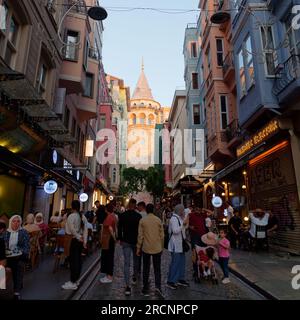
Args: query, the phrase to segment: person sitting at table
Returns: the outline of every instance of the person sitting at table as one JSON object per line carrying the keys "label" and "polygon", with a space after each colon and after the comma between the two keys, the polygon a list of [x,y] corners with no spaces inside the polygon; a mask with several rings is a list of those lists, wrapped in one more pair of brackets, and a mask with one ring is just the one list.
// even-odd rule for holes
{"label": "person sitting at table", "polygon": [[29,234],[33,232],[40,231],[40,232],[42,236],[42,233],[40,227],[34,223],[34,221],[35,219],[33,214],[31,213],[26,216],[26,222],[23,228],[29,233]]}
{"label": "person sitting at table", "polygon": [[4,237],[7,249],[9,253],[6,254],[7,262],[7,266],[12,270],[14,289],[14,298],[18,300],[20,299],[20,292],[23,286],[23,279],[25,263],[28,259],[30,248],[30,244],[29,235],[27,231],[22,228],[22,219],[20,215],[15,215],[10,218],[9,222],[9,226],[6,232]]}
{"label": "person sitting at table", "polygon": [[39,238],[39,242],[41,253],[45,252],[44,251],[44,249],[45,243],[49,233],[49,228],[47,224],[45,223],[44,222],[44,218],[42,213],[40,212],[35,215],[35,219],[34,223],[40,228],[42,232],[42,236]]}
{"label": "person sitting at table", "polygon": [[51,223],[55,225],[56,223],[57,225],[62,221],[62,217],[60,215],[59,217],[59,213],[57,210],[54,214],[54,215],[51,216],[50,221]]}

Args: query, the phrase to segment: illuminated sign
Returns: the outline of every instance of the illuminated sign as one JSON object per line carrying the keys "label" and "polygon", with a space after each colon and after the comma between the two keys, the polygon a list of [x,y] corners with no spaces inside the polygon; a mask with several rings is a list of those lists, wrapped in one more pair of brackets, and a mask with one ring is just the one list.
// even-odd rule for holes
{"label": "illuminated sign", "polygon": [[87,194],[85,193],[81,193],[83,194],[80,194],[79,198],[80,202],[86,202],[88,199],[89,198]]}
{"label": "illuminated sign", "polygon": [[52,157],[53,163],[56,164],[57,164],[58,156],[57,151],[55,150],[53,150]]}
{"label": "illuminated sign", "polygon": [[212,198],[212,205],[216,208],[220,208],[222,206],[223,202],[221,198],[217,196],[216,196]]}
{"label": "illuminated sign", "polygon": [[58,188],[58,186],[57,182],[53,180],[51,180],[47,181],[44,185],[44,191],[48,194],[52,194],[56,192]]}
{"label": "illuminated sign", "polygon": [[[64,166],[63,164],[64,169],[72,169],[72,164],[68,162],[68,161],[64,159]],[[65,171],[71,175],[73,175],[73,171],[71,170],[67,170]]]}
{"label": "illuminated sign", "polygon": [[274,120],[269,123],[262,129],[239,147],[237,149],[237,157],[240,157],[261,143],[266,140],[274,134],[279,131],[279,124],[277,120]]}

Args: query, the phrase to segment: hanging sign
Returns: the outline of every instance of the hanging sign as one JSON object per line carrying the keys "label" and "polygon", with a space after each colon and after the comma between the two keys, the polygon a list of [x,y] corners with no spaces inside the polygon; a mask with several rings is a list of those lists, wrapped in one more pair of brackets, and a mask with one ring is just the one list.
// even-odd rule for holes
{"label": "hanging sign", "polygon": [[56,192],[58,188],[58,186],[57,182],[53,180],[51,180],[47,181],[44,185],[44,191],[48,194],[52,194]]}
{"label": "hanging sign", "polygon": [[80,202],[86,202],[88,199],[89,198],[87,194],[85,193],[81,193],[83,194],[80,194],[79,198]]}
{"label": "hanging sign", "polygon": [[216,208],[220,208],[222,206],[223,202],[221,198],[217,196],[216,196],[212,198],[212,205]]}

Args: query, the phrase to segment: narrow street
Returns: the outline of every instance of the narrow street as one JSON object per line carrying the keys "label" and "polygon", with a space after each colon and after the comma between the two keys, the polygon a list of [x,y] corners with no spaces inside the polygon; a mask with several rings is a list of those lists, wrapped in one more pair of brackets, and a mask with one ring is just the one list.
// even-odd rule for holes
{"label": "narrow street", "polygon": [[[190,287],[186,288],[179,288],[176,290],[172,290],[166,287],[165,286],[168,270],[170,258],[168,253],[165,249],[162,259],[162,289],[166,300],[260,300],[264,298],[235,277],[232,275],[230,284],[224,285],[219,281],[218,286],[208,281],[203,281],[199,284],[194,283],[192,276],[192,270],[191,257],[190,252],[187,256],[187,267],[186,271],[187,277]],[[150,283],[151,290],[150,297],[144,297],[141,292],[142,288],[142,280],[138,281],[136,285],[132,285],[132,293],[130,297],[126,297],[124,293],[123,258],[121,247],[119,245],[116,247],[115,258],[115,265],[114,280],[112,284],[102,284],[99,280],[99,273],[97,276],[92,282],[89,288],[81,298],[84,300],[122,300],[126,299],[133,300],[154,300],[161,299],[154,294],[154,277],[153,270],[151,270]],[[219,280],[221,278],[221,271],[219,267],[217,267]]]}

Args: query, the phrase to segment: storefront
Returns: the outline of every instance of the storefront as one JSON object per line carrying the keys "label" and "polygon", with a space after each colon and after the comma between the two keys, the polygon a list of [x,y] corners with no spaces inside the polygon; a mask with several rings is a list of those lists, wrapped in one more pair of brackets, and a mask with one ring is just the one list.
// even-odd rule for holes
{"label": "storefront", "polygon": [[280,129],[280,121],[275,119],[267,124],[254,135],[237,148],[237,153],[238,159],[221,172],[217,174],[217,181],[220,185],[220,181],[224,187],[224,193],[235,207],[234,202],[234,198],[238,195],[236,202],[244,205],[244,211],[248,212],[256,208],[261,208],[267,211],[272,211],[278,220],[279,224],[279,229],[270,239],[270,243],[288,251],[299,254],[300,252],[300,218],[298,193],[293,159],[290,138],[288,131]]}

